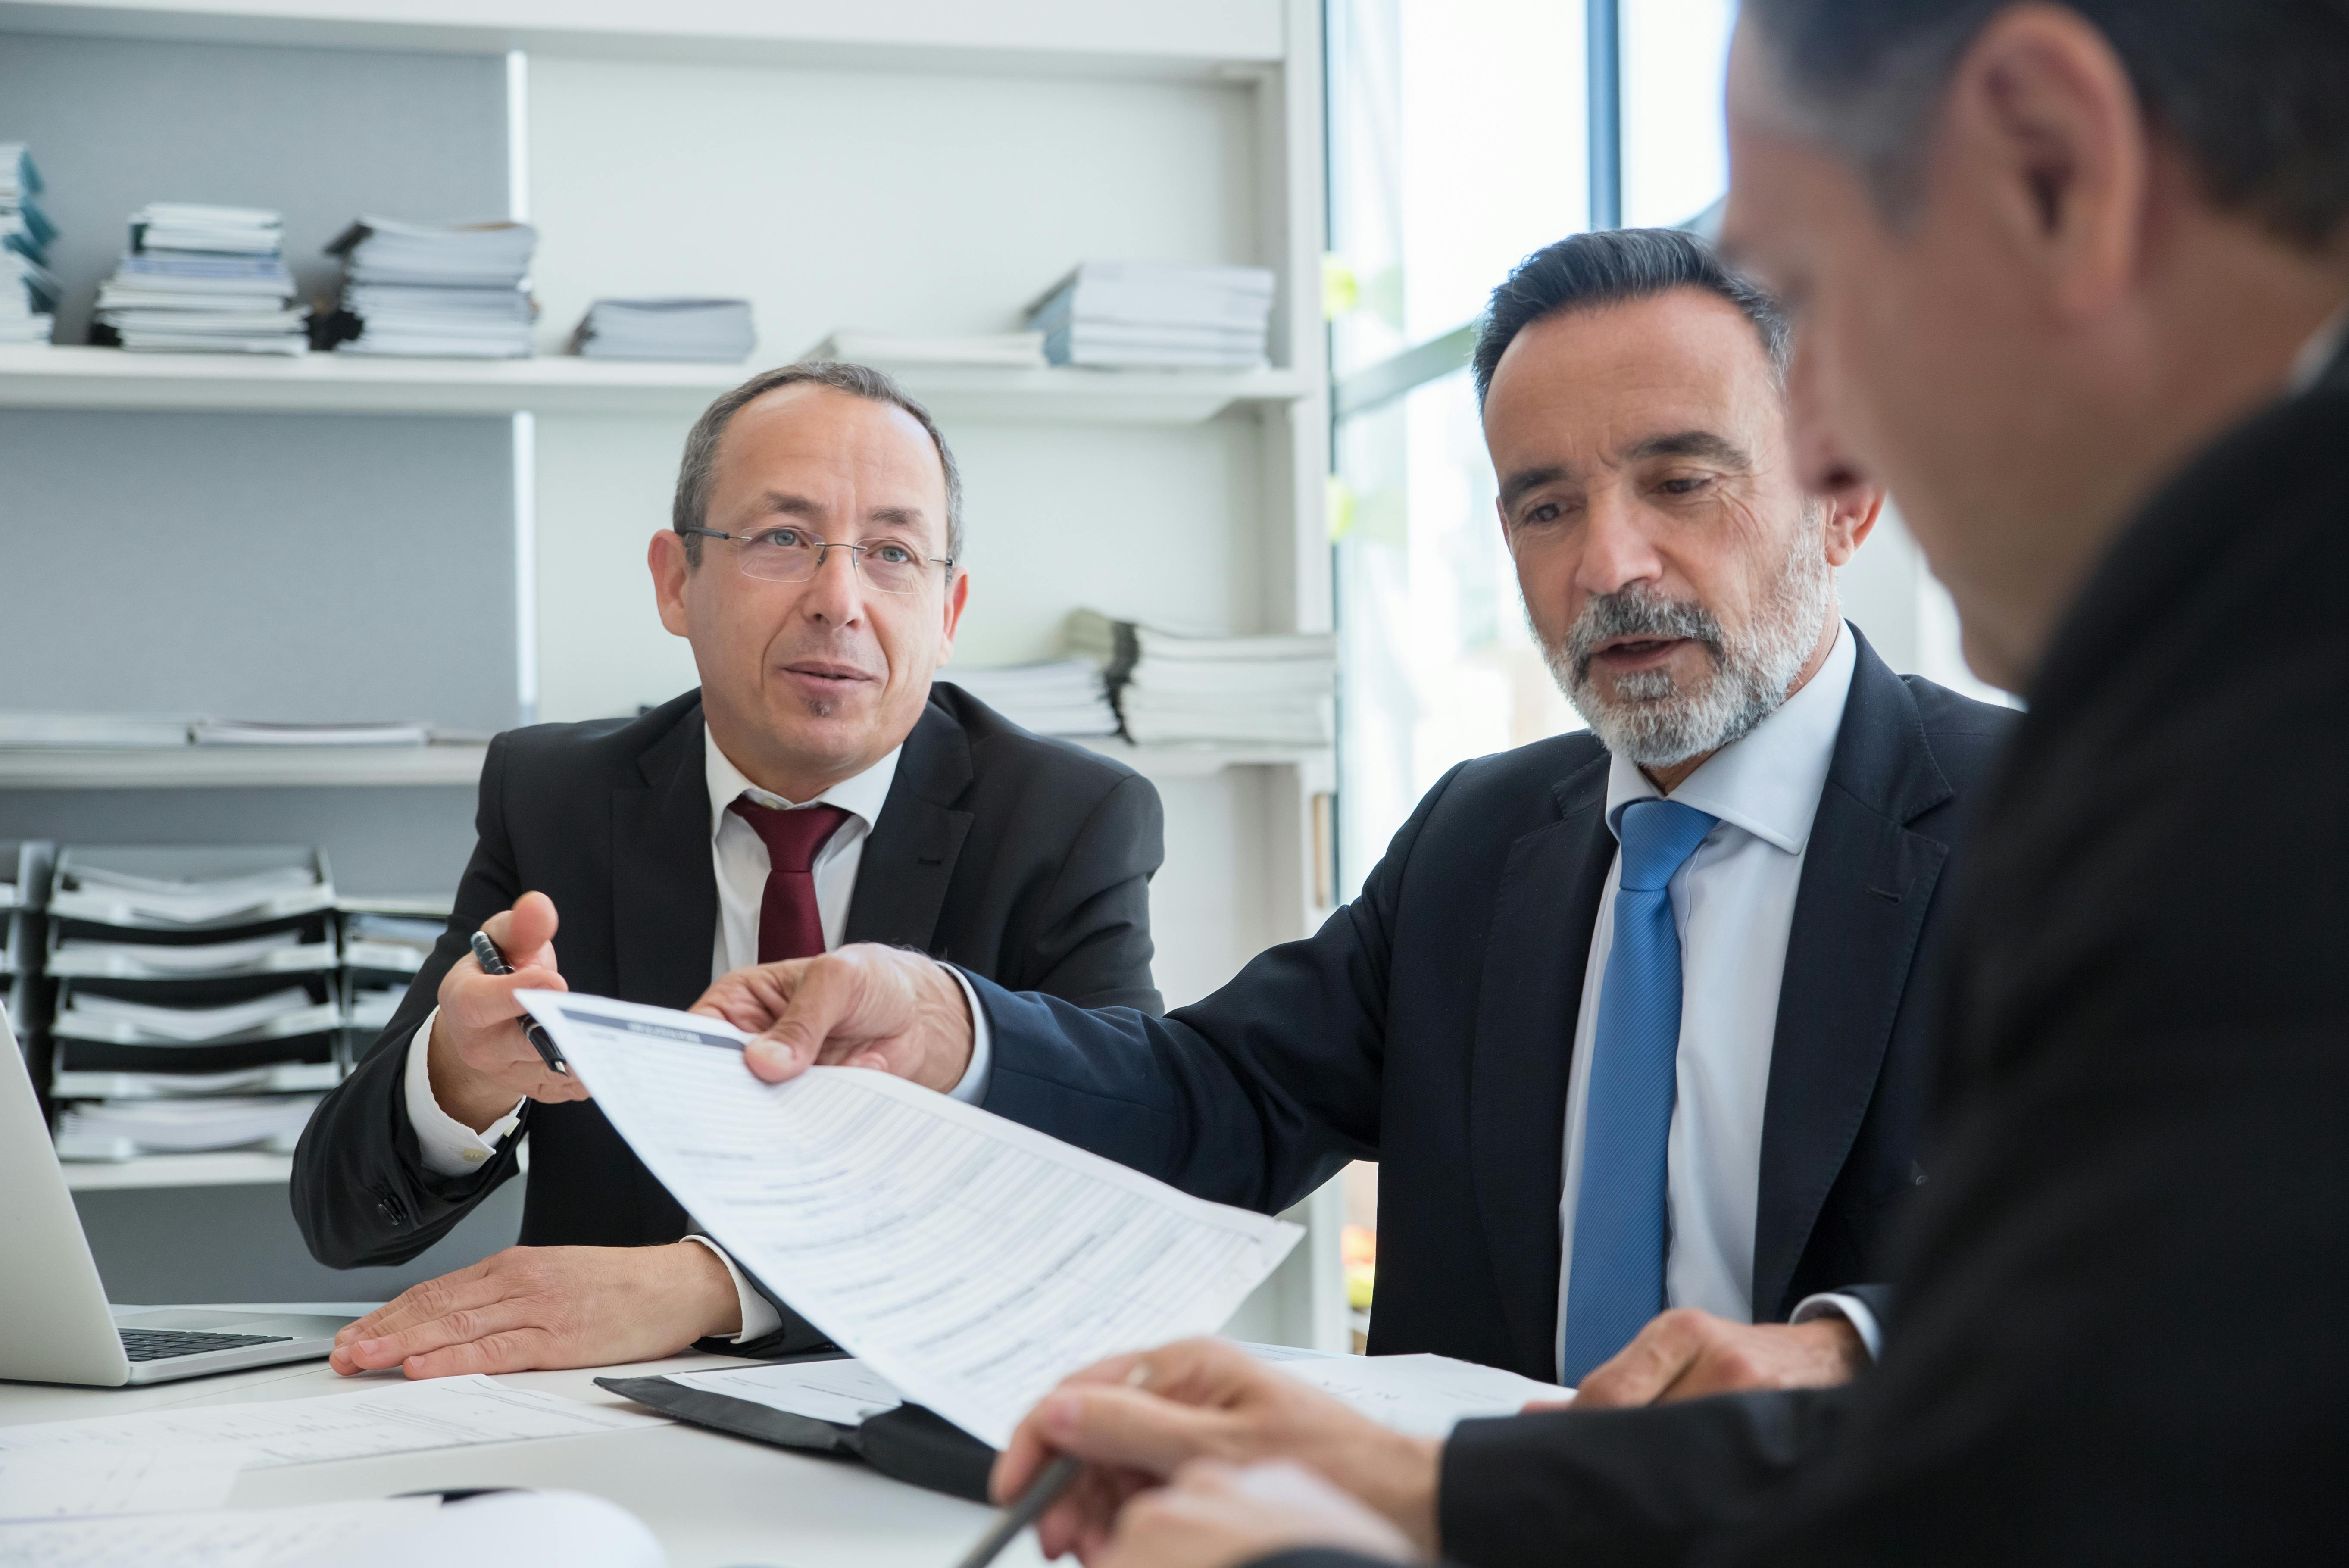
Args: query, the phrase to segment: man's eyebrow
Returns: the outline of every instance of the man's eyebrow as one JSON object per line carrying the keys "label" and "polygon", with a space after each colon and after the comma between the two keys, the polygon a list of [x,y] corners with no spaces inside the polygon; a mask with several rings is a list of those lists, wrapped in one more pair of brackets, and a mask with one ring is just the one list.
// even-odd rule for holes
{"label": "man's eyebrow", "polygon": [[1674,457],[1703,459],[1742,469],[1751,467],[1752,459],[1745,449],[1729,439],[1712,431],[1694,428],[1647,437],[1626,449],[1625,458],[1632,461]]}
{"label": "man's eyebrow", "polygon": [[1574,471],[1567,465],[1547,465],[1513,472],[1500,487],[1499,499],[1504,509],[1510,508],[1528,491],[1572,477]]}
{"label": "man's eyebrow", "polygon": [[761,514],[771,513],[806,518],[820,517],[825,510],[812,499],[784,492],[768,491],[761,499],[758,509]]}
{"label": "man's eyebrow", "polygon": [[890,526],[920,530],[926,522],[926,513],[918,507],[888,506],[874,509],[867,514],[867,521]]}

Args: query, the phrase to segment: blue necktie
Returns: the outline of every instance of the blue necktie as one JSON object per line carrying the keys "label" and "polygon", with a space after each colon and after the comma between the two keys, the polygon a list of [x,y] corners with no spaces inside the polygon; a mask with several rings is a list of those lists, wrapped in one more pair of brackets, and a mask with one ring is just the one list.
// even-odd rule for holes
{"label": "blue necktie", "polygon": [[1668,1140],[1676,1096],[1676,1059],[1682,1013],[1682,951],[1669,892],[1670,880],[1716,824],[1715,817],[1669,800],[1647,799],[1626,806],[1619,818],[1620,869],[1610,950],[1605,968],[1594,1037],[1560,1368],[1560,1379],[1570,1386],[1622,1348],[1665,1305]]}

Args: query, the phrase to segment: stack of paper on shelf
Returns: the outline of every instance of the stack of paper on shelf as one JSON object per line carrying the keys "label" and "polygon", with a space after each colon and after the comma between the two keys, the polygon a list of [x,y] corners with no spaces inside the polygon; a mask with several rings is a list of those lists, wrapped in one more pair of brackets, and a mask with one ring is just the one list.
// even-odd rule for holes
{"label": "stack of paper on shelf", "polygon": [[949,667],[940,676],[1022,727],[1040,735],[1076,738],[1113,736],[1119,726],[1101,663],[1089,658],[1071,658],[1008,667],[989,668]]}
{"label": "stack of paper on shelf", "polygon": [[[352,1057],[364,1051],[390,1023],[404,999],[412,978],[429,959],[444,929],[450,898],[347,901],[343,903],[342,936],[344,1001]],[[419,909],[436,910],[432,914],[419,913]]]}
{"label": "stack of paper on shelf", "polygon": [[80,1122],[60,1123],[59,1152],[68,1159],[117,1159],[142,1152],[280,1145],[298,1132],[312,1099],[253,1101],[254,1095],[313,1096],[338,1081],[343,1007],[332,885],[322,853],[306,848],[68,848],[57,857],[49,893],[48,971],[57,981],[49,1032],[57,1043],[52,1093],[85,1111]]}
{"label": "stack of paper on shelf", "polygon": [[130,249],[99,290],[93,340],[110,339],[128,350],[160,352],[201,351],[300,355],[307,352],[306,312],[294,306],[295,284],[283,261],[283,217],[274,211],[158,201],[130,215]]}
{"label": "stack of paper on shelf", "polygon": [[953,335],[890,334],[850,328],[838,329],[799,356],[802,363],[828,362],[888,366],[949,366],[1019,369],[1040,369],[1047,365],[1044,333],[1036,331]]}
{"label": "stack of paper on shelf", "polygon": [[47,248],[58,233],[35,199],[44,187],[26,143],[0,141],[0,344],[46,344],[51,341],[58,289],[56,279],[47,269]]}
{"label": "stack of paper on shelf", "polygon": [[418,721],[287,723],[205,718],[195,723],[191,730],[193,743],[203,746],[315,747],[424,746],[430,738],[429,725]]}
{"label": "stack of paper on shelf", "polygon": [[1028,325],[1045,334],[1045,352],[1052,364],[1106,367],[1250,369],[1265,365],[1275,275],[1266,268],[1137,262],[1088,262],[1028,307]]}
{"label": "stack of paper on shelf", "polygon": [[1123,732],[1137,744],[1203,743],[1324,746],[1334,742],[1335,637],[1324,633],[1224,637],[1193,635],[1085,612],[1071,618],[1071,643],[1106,665]]}
{"label": "stack of paper on shelf", "polygon": [[757,343],[750,301],[741,299],[657,298],[650,299],[604,299],[594,302],[573,333],[568,350],[584,357],[631,360],[739,362],[748,357]]}
{"label": "stack of paper on shelf", "polygon": [[193,719],[186,717],[96,714],[0,712],[0,749],[124,749],[186,746]]}
{"label": "stack of paper on shelf", "polygon": [[55,1141],[60,1159],[83,1161],[125,1161],[143,1154],[207,1151],[241,1148],[291,1153],[321,1097],[293,1095],[114,1102],[69,1106],[58,1118]]}
{"label": "stack of paper on shelf", "polygon": [[527,357],[537,308],[530,296],[528,274],[537,232],[529,224],[506,222],[437,226],[363,215],[326,248],[346,263],[340,310],[351,319],[358,335],[336,345],[337,352],[402,356]]}

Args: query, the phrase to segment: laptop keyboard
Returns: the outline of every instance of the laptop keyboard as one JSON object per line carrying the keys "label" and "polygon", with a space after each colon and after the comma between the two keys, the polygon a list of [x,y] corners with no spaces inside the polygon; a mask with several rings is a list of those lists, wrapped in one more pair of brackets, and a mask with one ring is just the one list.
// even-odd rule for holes
{"label": "laptop keyboard", "polygon": [[212,1351],[290,1340],[292,1336],[268,1336],[161,1329],[119,1328],[119,1334],[128,1358],[133,1362],[154,1361]]}

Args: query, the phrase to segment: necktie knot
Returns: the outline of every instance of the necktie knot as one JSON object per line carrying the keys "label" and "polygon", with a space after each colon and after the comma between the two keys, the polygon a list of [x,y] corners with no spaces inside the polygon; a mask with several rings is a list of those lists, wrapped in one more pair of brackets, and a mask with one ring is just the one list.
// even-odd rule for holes
{"label": "necktie knot", "polygon": [[1623,810],[1619,824],[1620,845],[1620,886],[1629,891],[1661,891],[1716,825],[1717,818],[1691,807],[1665,799],[1648,799],[1631,803]]}
{"label": "necktie knot", "polygon": [[772,808],[739,797],[728,808],[747,821],[767,845],[771,872],[810,872],[813,859],[850,814],[843,809],[826,804],[790,809]]}

